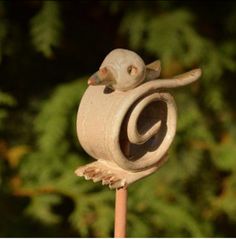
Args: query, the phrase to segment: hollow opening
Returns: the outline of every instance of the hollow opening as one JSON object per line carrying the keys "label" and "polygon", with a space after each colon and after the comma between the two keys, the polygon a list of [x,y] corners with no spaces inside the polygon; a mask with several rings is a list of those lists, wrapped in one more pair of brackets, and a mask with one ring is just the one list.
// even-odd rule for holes
{"label": "hollow opening", "polygon": [[157,134],[152,136],[150,139],[143,144],[136,145],[129,142],[127,134],[127,124],[131,113],[134,106],[138,104],[138,100],[131,109],[127,113],[123,121],[119,139],[121,150],[124,155],[131,161],[136,161],[147,153],[154,151],[160,146],[166,134],[167,130],[167,106],[166,102],[159,100],[152,102],[145,107],[139,116],[137,122],[137,129],[140,134],[144,134],[146,132],[155,124],[160,121],[161,125],[159,130]]}

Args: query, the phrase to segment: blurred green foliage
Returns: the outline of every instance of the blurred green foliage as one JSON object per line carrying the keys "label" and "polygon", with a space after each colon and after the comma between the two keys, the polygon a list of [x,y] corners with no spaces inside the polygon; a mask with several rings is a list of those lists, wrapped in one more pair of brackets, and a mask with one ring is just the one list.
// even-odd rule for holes
{"label": "blurred green foliage", "polygon": [[99,2],[73,1],[0,1],[0,179],[0,216],[5,219],[0,221],[0,236],[7,237],[45,237],[78,236],[89,237],[111,237],[113,232],[114,192],[100,185],[77,178],[74,173],[75,168],[92,160],[83,150],[78,143],[75,127],[76,115],[80,99],[86,88],[86,80],[97,68],[107,53],[112,49],[120,47],[132,49],[144,57],[146,64],[156,59],[162,59],[162,77],[169,77],[199,66],[203,69],[203,75],[197,84],[173,91],[178,106],[179,116],[177,134],[169,155],[169,160],[159,172],[129,187],[128,216],[128,237],[231,237],[236,235],[236,136],[235,114],[236,98],[235,92],[236,52],[236,6],[235,2],[207,3],[160,1],[103,1]]}

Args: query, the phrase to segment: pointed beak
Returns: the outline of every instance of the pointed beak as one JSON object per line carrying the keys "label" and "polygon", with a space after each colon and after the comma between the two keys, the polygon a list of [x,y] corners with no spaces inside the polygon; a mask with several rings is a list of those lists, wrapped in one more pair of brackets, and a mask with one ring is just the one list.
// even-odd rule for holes
{"label": "pointed beak", "polygon": [[101,68],[88,79],[88,85],[111,85],[115,83],[115,77],[113,73],[109,68],[105,67]]}

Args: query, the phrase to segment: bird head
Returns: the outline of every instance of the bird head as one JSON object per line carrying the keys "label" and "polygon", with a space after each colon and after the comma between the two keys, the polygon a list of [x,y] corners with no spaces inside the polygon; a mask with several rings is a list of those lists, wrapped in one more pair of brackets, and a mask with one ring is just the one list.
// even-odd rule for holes
{"label": "bird head", "polygon": [[91,76],[88,81],[88,85],[104,85],[109,87],[115,90],[126,91],[134,88],[140,84],[145,78],[146,68],[144,63],[140,56],[134,52],[129,50],[123,49],[115,49],[108,54],[103,61],[98,71]]}

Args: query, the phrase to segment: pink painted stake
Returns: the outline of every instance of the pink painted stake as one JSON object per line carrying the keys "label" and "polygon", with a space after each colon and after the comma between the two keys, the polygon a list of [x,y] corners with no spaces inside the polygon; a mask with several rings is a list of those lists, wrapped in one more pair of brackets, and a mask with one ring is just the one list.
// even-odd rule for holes
{"label": "pink painted stake", "polygon": [[115,210],[115,223],[114,227],[115,227],[114,237],[117,238],[124,238],[126,235],[126,225],[127,207],[127,189],[126,187],[124,188],[116,189],[116,193]]}

